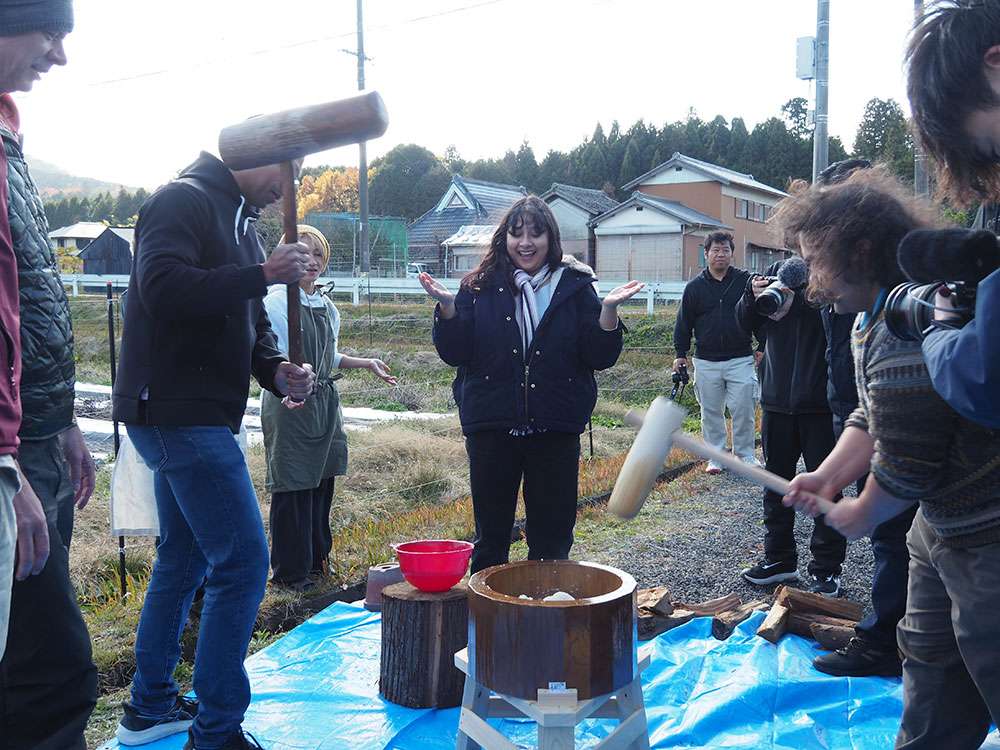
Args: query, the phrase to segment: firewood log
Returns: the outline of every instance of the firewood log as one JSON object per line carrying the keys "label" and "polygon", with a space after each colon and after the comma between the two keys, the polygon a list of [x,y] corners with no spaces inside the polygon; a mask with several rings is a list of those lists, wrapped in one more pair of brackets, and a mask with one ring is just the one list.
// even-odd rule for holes
{"label": "firewood log", "polygon": [[761,624],[757,631],[757,635],[772,643],[776,644],[781,637],[786,632],[787,628],[790,611],[786,606],[777,603],[772,606],[764,620]]}
{"label": "firewood log", "polygon": [[679,604],[678,607],[695,612],[699,616],[714,616],[738,608],[741,604],[741,600],[738,594],[731,593],[727,595],[695,604]]}
{"label": "firewood log", "polygon": [[848,620],[859,621],[863,614],[862,606],[850,600],[827,597],[788,586],[780,586],[776,593],[775,603],[780,604],[795,612],[806,612]]}
{"label": "firewood log", "polygon": [[720,640],[726,640],[732,633],[738,624],[751,616],[755,611],[768,608],[767,602],[760,600],[756,600],[740,605],[736,608],[721,612],[713,617],[712,628],[713,636]]}
{"label": "firewood log", "polygon": [[835,626],[853,629],[857,621],[810,613],[797,612],[794,608],[790,610],[787,626],[787,632],[813,639],[813,634],[810,628],[814,624]]}
{"label": "firewood log", "polygon": [[640,613],[638,620],[638,636],[640,640],[650,640],[658,635],[688,622],[696,616],[694,612],[688,610],[676,609],[669,616],[665,617],[655,614],[646,614]]}

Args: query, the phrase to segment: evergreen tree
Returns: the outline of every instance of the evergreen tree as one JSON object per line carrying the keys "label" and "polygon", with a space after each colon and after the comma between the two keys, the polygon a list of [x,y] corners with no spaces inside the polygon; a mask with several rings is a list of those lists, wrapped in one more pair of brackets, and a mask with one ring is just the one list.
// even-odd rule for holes
{"label": "evergreen tree", "polygon": [[642,160],[641,148],[638,139],[629,139],[618,177],[618,187],[623,186],[647,171],[646,166]]}
{"label": "evergreen tree", "polygon": [[620,175],[626,149],[629,141],[621,135],[620,128],[618,121],[614,120],[607,137],[607,143],[605,151],[609,181],[614,182]]}
{"label": "evergreen tree", "polygon": [[446,165],[440,161],[428,150],[415,144],[403,144],[394,148],[372,163],[373,175],[370,181],[370,195],[373,214],[405,217],[412,220],[425,212],[435,204],[450,182],[451,176]]}
{"label": "evergreen tree", "polygon": [[465,170],[466,164],[465,160],[461,157],[456,147],[453,143],[446,148],[443,160],[453,174],[462,174]]}
{"label": "evergreen tree", "polygon": [[710,162],[723,165],[728,159],[731,137],[730,130],[725,118],[719,115],[706,125],[706,148],[707,152],[706,159]]}
{"label": "evergreen tree", "polygon": [[746,173],[746,151],[749,138],[749,133],[742,118],[733,118],[730,128],[730,140],[726,158],[723,164],[729,168],[737,171]]}
{"label": "evergreen tree", "polygon": [[706,140],[706,131],[705,124],[691,108],[683,127],[683,146],[681,150],[686,156],[701,160],[708,160],[708,150]]}
{"label": "evergreen tree", "polygon": [[795,152],[796,139],[788,130],[784,122],[776,117],[772,117],[756,126],[749,136],[746,149],[747,161],[751,167],[755,179],[780,189],[786,189],[790,178],[811,178],[811,163],[809,172],[803,173],[800,165],[796,165]]}
{"label": "evergreen tree", "polygon": [[603,153],[607,145],[607,140],[600,122],[598,122],[591,138],[590,142],[598,145]]}
{"label": "evergreen tree", "polygon": [[808,139],[811,135],[811,130],[807,122],[808,114],[808,103],[806,99],[802,97],[795,97],[787,102],[781,107],[781,111],[791,133],[796,137],[802,139]]}
{"label": "evergreen tree", "polygon": [[882,100],[874,97],[867,104],[854,142],[854,155],[876,161],[886,162],[895,174],[904,179],[913,182],[913,143],[907,123],[899,104],[892,99]]}
{"label": "evergreen tree", "polygon": [[537,194],[548,187],[541,185],[539,167],[536,161],[534,153],[527,141],[523,141],[515,157],[513,175],[515,184],[523,186],[533,193]]}
{"label": "evergreen tree", "polygon": [[582,153],[577,170],[577,176],[580,186],[598,189],[608,180],[606,158],[602,148],[597,142],[592,141]]}
{"label": "evergreen tree", "polygon": [[539,167],[539,182],[541,191],[547,191],[553,183],[574,184],[572,169],[569,157],[560,151],[550,150]]}

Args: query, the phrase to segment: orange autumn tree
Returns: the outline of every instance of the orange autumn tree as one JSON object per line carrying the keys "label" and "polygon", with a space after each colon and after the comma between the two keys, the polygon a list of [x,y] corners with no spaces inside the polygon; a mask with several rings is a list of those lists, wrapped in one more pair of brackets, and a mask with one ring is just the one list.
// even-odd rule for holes
{"label": "orange autumn tree", "polygon": [[301,179],[297,195],[298,216],[301,221],[306,214],[313,212],[340,212],[353,213],[359,211],[359,200],[358,169],[354,167],[329,168],[318,175],[307,175]]}

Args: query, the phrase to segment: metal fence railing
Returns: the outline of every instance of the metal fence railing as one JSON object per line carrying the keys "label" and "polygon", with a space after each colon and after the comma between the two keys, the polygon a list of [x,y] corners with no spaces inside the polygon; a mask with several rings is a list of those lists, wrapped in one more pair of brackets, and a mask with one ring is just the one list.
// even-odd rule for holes
{"label": "metal fence railing", "polygon": [[[352,304],[359,305],[363,299],[373,295],[397,295],[423,298],[427,295],[417,278],[349,277],[322,277],[317,282],[328,286],[328,293],[335,295],[350,295]],[[62,283],[70,289],[73,297],[83,293],[104,293],[110,283],[115,291],[128,288],[129,275],[63,274]],[[646,301],[648,315],[653,315],[655,302],[680,301],[686,281],[681,281],[650,282],[634,299]],[[620,280],[599,280],[598,284],[599,294],[604,295],[626,281]],[[457,292],[460,279],[438,279],[447,288]]]}

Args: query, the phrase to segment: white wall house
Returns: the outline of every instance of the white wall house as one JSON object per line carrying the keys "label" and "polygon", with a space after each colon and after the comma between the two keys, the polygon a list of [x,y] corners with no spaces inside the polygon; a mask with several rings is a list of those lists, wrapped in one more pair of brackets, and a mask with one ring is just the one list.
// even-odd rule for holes
{"label": "white wall house", "polygon": [[647,282],[680,281],[690,277],[692,270],[685,268],[685,246],[700,247],[708,232],[727,228],[716,219],[693,210],[675,201],[664,201],[638,192],[617,207],[593,220],[592,224],[596,237],[596,272],[602,280],[617,280],[636,279]]}

